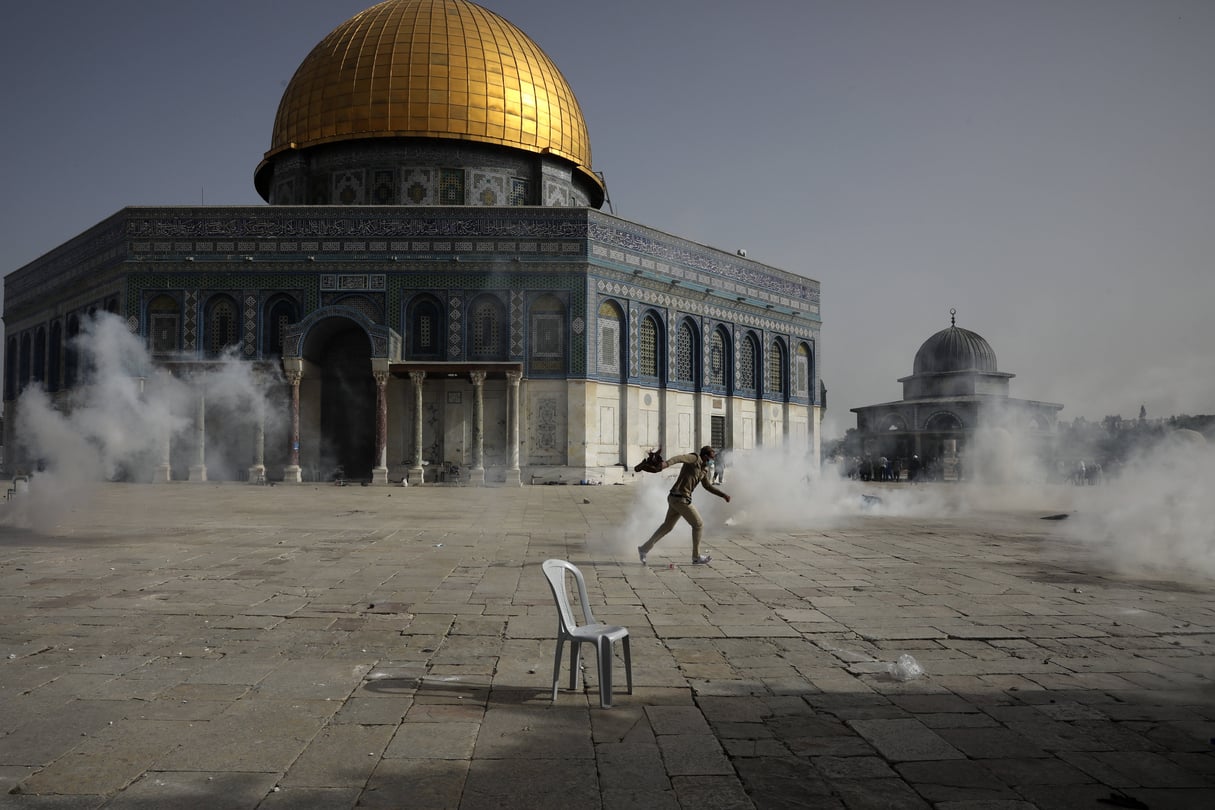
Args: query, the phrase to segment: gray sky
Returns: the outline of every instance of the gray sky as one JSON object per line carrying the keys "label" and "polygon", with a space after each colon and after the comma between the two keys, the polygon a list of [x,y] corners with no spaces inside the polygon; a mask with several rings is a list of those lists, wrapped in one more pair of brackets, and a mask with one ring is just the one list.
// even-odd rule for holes
{"label": "gray sky", "polygon": [[[589,124],[595,169],[605,173],[616,215],[817,279],[823,292],[821,370],[829,390],[828,437],[856,424],[849,408],[897,399],[917,348],[958,310],[958,323],[990,341],[1017,397],[1065,403],[1063,418],[1124,414],[1215,413],[1215,88],[1215,4],[1207,0],[757,0],[711,4],[698,0],[484,0],[484,5],[522,28],[553,58],[572,86]],[[151,0],[1,3],[0,100],[6,192],[0,196],[0,272],[9,273],[127,205],[261,203],[251,184],[286,83],[312,46],[371,0],[213,0],[185,3]]]}

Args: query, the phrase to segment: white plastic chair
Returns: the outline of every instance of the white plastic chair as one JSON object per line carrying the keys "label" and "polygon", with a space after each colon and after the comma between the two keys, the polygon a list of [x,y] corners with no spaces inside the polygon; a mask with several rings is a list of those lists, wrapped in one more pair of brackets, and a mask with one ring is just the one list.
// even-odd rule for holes
{"label": "white plastic chair", "polygon": [[[602,624],[594,618],[589,604],[584,577],[578,568],[569,562],[558,559],[548,559],[542,566],[558,608],[558,635],[554,658],[552,699],[556,701],[563,646],[566,640],[570,640],[570,690],[576,689],[581,657],[581,643],[594,643],[596,649],[599,677],[600,705],[604,708],[611,708],[613,641],[622,640],[628,692],[633,694],[629,632],[626,627]],[[577,584],[579,600],[585,621],[581,626],[576,623],[567,588],[567,573],[572,574]]]}

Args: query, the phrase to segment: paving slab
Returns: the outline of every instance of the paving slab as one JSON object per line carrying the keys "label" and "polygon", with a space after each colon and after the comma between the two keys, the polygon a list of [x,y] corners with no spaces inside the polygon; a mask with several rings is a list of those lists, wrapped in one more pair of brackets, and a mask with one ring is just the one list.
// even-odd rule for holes
{"label": "paving slab", "polygon": [[[21,527],[10,501],[0,510],[0,808],[186,807],[247,808],[766,808],[805,807],[1074,808],[1127,797],[1154,807],[1215,807],[1215,613],[1209,580],[1116,568],[1042,516],[1059,513],[1062,492],[1047,488],[1016,508],[913,510],[902,516],[844,512],[819,526],[758,527],[711,517],[705,531],[713,566],[686,566],[686,535],[673,534],[644,567],[616,526],[634,511],[654,511],[641,487],[393,488],[173,483],[160,486],[107,484],[38,533]],[[635,689],[626,695],[620,653],[614,661],[614,708],[600,709],[593,651],[585,656],[577,690],[568,690],[568,654],[563,659],[558,700],[550,702],[555,614],[539,563],[556,555],[581,566],[596,616],[631,628]],[[916,657],[925,674],[898,682],[888,666],[905,652]],[[952,494],[950,484],[916,490]]]}

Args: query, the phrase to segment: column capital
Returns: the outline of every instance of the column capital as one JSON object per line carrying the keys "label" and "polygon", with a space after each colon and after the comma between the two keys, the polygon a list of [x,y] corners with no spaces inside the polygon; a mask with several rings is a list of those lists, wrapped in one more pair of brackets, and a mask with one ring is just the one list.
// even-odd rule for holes
{"label": "column capital", "polygon": [[302,369],[287,369],[285,372],[285,376],[287,380],[292,386],[298,386],[302,379]]}
{"label": "column capital", "polygon": [[510,370],[505,372],[506,378],[508,382],[511,386],[516,386],[520,383],[522,376],[522,372],[520,371]]}
{"label": "column capital", "polygon": [[468,373],[471,381],[474,386],[479,386],[483,384],[487,376],[487,372],[483,370],[475,370]]}
{"label": "column capital", "polygon": [[388,371],[374,370],[372,373],[378,387],[382,387],[386,385],[390,375]]}
{"label": "column capital", "polygon": [[428,372],[415,370],[416,371],[408,371],[409,377],[413,385],[420,386],[424,383]]}

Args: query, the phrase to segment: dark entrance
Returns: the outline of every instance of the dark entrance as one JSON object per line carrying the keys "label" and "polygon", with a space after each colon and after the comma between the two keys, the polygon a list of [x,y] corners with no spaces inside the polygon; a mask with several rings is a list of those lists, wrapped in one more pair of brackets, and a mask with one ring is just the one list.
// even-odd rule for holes
{"label": "dark entrance", "polygon": [[374,462],[376,414],[376,388],[371,369],[369,340],[362,329],[352,325],[334,331],[322,350],[319,364],[321,368],[321,475],[332,479],[339,466],[347,479],[370,479]]}

